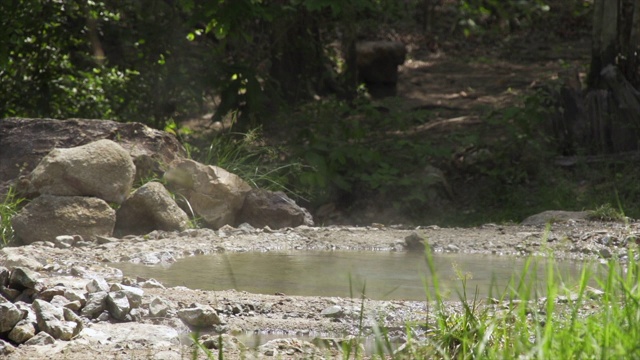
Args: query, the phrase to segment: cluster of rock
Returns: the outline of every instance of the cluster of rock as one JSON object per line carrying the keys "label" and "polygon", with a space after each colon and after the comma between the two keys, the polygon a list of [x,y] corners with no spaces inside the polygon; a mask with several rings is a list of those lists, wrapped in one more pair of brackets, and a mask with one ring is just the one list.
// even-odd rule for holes
{"label": "cluster of rock", "polygon": [[[225,225],[237,225],[245,222],[257,227],[279,228],[314,224],[311,215],[283,193],[252,188],[238,176],[216,166],[206,165],[178,156],[163,167],[167,170],[162,172],[157,159],[135,147],[135,138],[128,143],[134,145],[128,150],[110,139],[99,139],[80,146],[69,148],[55,148],[43,157],[28,175],[21,178],[18,184],[19,191],[34,199],[11,220],[17,238],[24,244],[40,241],[53,241],[58,235],[75,235],[91,241],[100,236],[120,236],[145,234],[155,230],[182,231],[190,226],[190,219],[199,219],[206,227],[217,229]],[[143,174],[150,174],[163,179],[163,182],[150,181],[131,193],[134,181],[142,178]],[[16,121],[23,124],[24,119],[4,119],[3,122]],[[141,148],[151,141],[138,141]],[[30,120],[36,122],[55,122],[55,120]],[[16,167],[19,163],[8,163],[3,166]],[[83,124],[92,120],[73,120]],[[144,125],[139,132],[147,132]]]}
{"label": "cluster of rock", "polygon": [[91,338],[96,335],[91,331],[82,331],[92,324],[104,322],[111,323],[140,322],[142,318],[156,318],[171,315],[176,316],[187,326],[201,328],[209,328],[223,323],[215,310],[208,305],[194,304],[178,309],[167,300],[160,297],[153,297],[143,305],[144,288],[164,287],[154,279],[135,281],[127,279],[121,283],[108,283],[103,277],[95,276],[89,280],[76,279],[70,284],[46,284],[39,273],[28,268],[19,266],[11,269],[0,267],[0,355],[13,351],[13,344],[38,345],[52,344],[57,340],[69,340],[79,337]]}

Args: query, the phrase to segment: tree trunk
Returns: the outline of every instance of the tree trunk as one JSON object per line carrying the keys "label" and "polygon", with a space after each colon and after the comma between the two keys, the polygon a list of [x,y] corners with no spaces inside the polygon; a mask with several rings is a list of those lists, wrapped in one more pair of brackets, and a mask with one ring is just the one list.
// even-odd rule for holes
{"label": "tree trunk", "polygon": [[619,51],[618,34],[618,26],[619,4],[619,0],[595,0],[594,5],[594,13],[592,43],[592,56],[589,76],[588,77],[588,84],[589,88],[598,88],[602,86],[600,73],[603,68],[610,64],[615,64],[616,57]]}
{"label": "tree trunk", "polygon": [[[587,93],[583,98],[584,115],[578,119],[579,123],[584,124],[583,129],[589,129],[581,134],[573,134],[572,139],[582,138],[578,145],[588,153],[612,153],[637,150],[640,139],[640,93],[635,89],[639,84],[637,51],[640,38],[640,0],[594,0],[594,12],[591,67],[587,78],[588,88]],[[565,110],[568,104],[564,103]]]}

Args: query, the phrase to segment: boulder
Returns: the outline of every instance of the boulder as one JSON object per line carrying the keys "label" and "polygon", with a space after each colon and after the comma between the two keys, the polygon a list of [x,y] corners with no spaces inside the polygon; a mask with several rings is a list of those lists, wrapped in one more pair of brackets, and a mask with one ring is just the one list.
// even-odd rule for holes
{"label": "boulder", "polygon": [[107,309],[112,317],[118,320],[123,321],[131,309],[131,306],[126,293],[123,291],[117,291],[113,292],[109,292],[106,298],[106,303]]}
{"label": "boulder", "polygon": [[149,315],[153,317],[165,317],[171,308],[170,303],[166,299],[155,296],[149,304]]}
{"label": "boulder", "polygon": [[189,325],[197,327],[207,327],[221,324],[221,321],[215,311],[211,306],[194,303],[191,307],[179,310],[177,314],[179,318]]}
{"label": "boulder", "polygon": [[187,201],[186,207],[193,210],[196,216],[200,216],[207,226],[216,229],[228,224],[234,224],[237,213],[242,207],[247,193],[251,190],[250,186],[238,176],[216,166],[204,165],[192,160],[180,159],[171,164],[165,175],[167,186],[170,190],[182,196]]}
{"label": "boulder", "polygon": [[0,151],[0,195],[5,194],[10,184],[17,182],[20,177],[29,174],[46,154],[55,148],[71,148],[87,144],[100,139],[108,139],[116,142],[130,153],[136,168],[136,181],[152,176],[161,176],[166,169],[165,165],[175,160],[186,156],[186,151],[174,136],[163,131],[152,129],[140,123],[119,123],[114,121],[104,120],[73,119],[65,120],[42,119],[7,118],[0,120],[0,149],[11,149],[11,151]]}
{"label": "boulder", "polygon": [[110,140],[99,140],[85,145],[73,148],[56,148],[44,157],[32,172],[29,178],[30,185],[29,192],[33,193],[64,196],[92,196],[100,198],[108,202],[122,203],[128,196],[133,184],[135,173],[135,166],[128,152],[116,143]]}
{"label": "boulder", "polygon": [[69,321],[65,320],[63,308],[56,307],[45,301],[37,299],[33,303],[33,307],[35,311],[37,319],[37,324],[39,329],[47,333],[56,339],[69,340],[80,331],[78,331],[79,324],[73,321]]}
{"label": "boulder", "polygon": [[38,279],[39,275],[35,272],[27,268],[21,267],[17,267],[12,270],[9,280],[9,286],[13,288],[18,290],[29,289],[36,289],[38,284]]}
{"label": "boulder", "polygon": [[89,294],[88,299],[85,306],[81,311],[81,315],[87,317],[91,319],[98,317],[106,308],[106,298],[108,293],[104,291],[100,291]]}
{"label": "boulder", "polygon": [[268,226],[272,229],[277,229],[287,227],[294,227],[302,225],[313,226],[314,224],[311,214],[305,209],[299,206],[283,192],[274,192],[262,189],[252,189],[247,195],[243,206],[237,218],[237,223],[248,223],[253,226],[259,228]]}
{"label": "boulder", "polygon": [[0,333],[4,333],[12,330],[17,323],[24,318],[24,314],[12,303],[0,296]]}
{"label": "boulder", "polygon": [[9,333],[8,338],[12,341],[18,344],[21,344],[34,337],[36,333],[35,325],[30,321],[26,320],[22,320],[17,323]]}
{"label": "boulder", "polygon": [[33,200],[16,215],[11,220],[16,236],[22,244],[29,244],[38,241],[53,241],[57,236],[62,235],[76,234],[89,239],[95,240],[96,236],[111,236],[115,225],[115,211],[103,200],[96,198],[73,196],[61,196],[43,195]]}
{"label": "boulder", "polygon": [[117,236],[132,235],[141,235],[146,234],[154,230],[173,231],[181,231],[188,228],[189,219],[187,214],[178,206],[164,186],[158,182],[149,182],[136,190],[132,196],[126,200],[116,212],[116,223],[114,232]]}
{"label": "boulder", "polygon": [[55,340],[52,336],[47,333],[43,331],[37,334],[33,337],[26,341],[24,344],[29,346],[34,345],[41,345],[39,346],[54,344]]}

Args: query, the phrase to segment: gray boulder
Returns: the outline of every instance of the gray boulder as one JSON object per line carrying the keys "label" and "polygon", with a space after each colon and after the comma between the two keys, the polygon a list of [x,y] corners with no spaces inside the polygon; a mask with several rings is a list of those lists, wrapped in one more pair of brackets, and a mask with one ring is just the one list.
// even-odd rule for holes
{"label": "gray boulder", "polygon": [[188,308],[182,309],[178,311],[178,317],[188,324],[192,326],[201,327],[207,327],[215,325],[222,324],[215,310],[208,305],[197,304],[192,304],[192,306]]}
{"label": "gray boulder", "polygon": [[8,355],[15,351],[15,347],[8,342],[4,341],[5,340],[0,339],[0,355]]}
{"label": "gray boulder", "polygon": [[181,231],[187,229],[189,219],[186,213],[178,206],[164,186],[158,182],[149,182],[136,190],[132,196],[126,200],[116,212],[116,223],[114,232],[117,236],[132,235],[141,235],[146,234],[154,230],[173,231]]}
{"label": "gray boulder", "polygon": [[172,191],[181,195],[189,203],[184,205],[193,210],[197,216],[201,217],[208,227],[216,229],[228,224],[234,224],[238,211],[242,208],[246,195],[252,188],[238,176],[216,166],[207,166],[192,160],[182,159],[170,164],[170,168],[165,174],[168,188]]}
{"label": "gray boulder", "polygon": [[0,151],[0,195],[6,193],[8,186],[12,183],[18,183],[18,179],[29,174],[46,154],[55,148],[71,148],[87,144],[100,139],[109,139],[116,142],[129,152],[136,167],[136,181],[152,176],[161,176],[166,170],[165,166],[175,160],[186,156],[186,151],[173,135],[166,132],[150,128],[140,123],[122,123],[106,120],[73,119],[65,120],[43,119],[7,118],[0,120],[0,149],[11,149],[11,151]]}
{"label": "gray boulder", "polygon": [[43,158],[31,174],[29,180],[34,192],[41,194],[64,196],[92,196],[100,198],[108,202],[122,203],[127,197],[131,190],[135,174],[135,166],[129,153],[115,142],[106,139],[97,141],[78,147],[65,149],[56,148]]}
{"label": "gray boulder", "polygon": [[35,272],[25,267],[15,267],[11,272],[9,280],[9,286],[15,289],[21,290],[26,289],[36,289],[38,285],[38,279],[39,275]]}
{"label": "gray boulder", "polygon": [[32,338],[36,335],[36,330],[33,322],[26,320],[22,320],[17,323],[9,333],[8,338],[12,341],[18,344],[23,343]]}
{"label": "gray boulder", "polygon": [[79,324],[73,321],[69,321],[65,320],[63,308],[56,307],[42,300],[37,299],[33,303],[33,307],[35,311],[37,319],[37,324],[39,329],[47,333],[56,339],[69,340],[79,332]]}
{"label": "gray boulder", "polygon": [[38,241],[53,241],[57,236],[70,234],[79,235],[84,238],[93,239],[97,236],[111,236],[115,225],[115,211],[103,200],[96,198],[73,196],[61,196],[43,195],[33,200],[18,213],[11,221],[17,238],[24,244],[28,244]]}
{"label": "gray boulder", "polygon": [[23,319],[24,315],[22,311],[21,311],[12,303],[0,296],[0,333],[8,332],[13,329],[18,322]]}
{"label": "gray boulder", "polygon": [[302,225],[313,226],[314,224],[311,214],[305,209],[299,206],[283,192],[274,192],[262,189],[252,189],[247,195],[243,206],[238,216],[237,223],[248,223],[257,228],[268,226],[273,229],[277,229],[287,227],[294,227]]}
{"label": "gray boulder", "polygon": [[33,337],[26,341],[24,344],[29,346],[34,345],[47,345],[54,344],[55,340],[52,336],[47,333],[43,331],[41,331]]}
{"label": "gray boulder", "polygon": [[94,276],[86,285],[85,287],[88,293],[103,292],[108,292],[110,288],[109,285],[105,279],[99,276]]}
{"label": "gray boulder", "polygon": [[165,317],[171,308],[171,305],[165,298],[155,296],[149,304],[149,315],[153,317]]}
{"label": "gray boulder", "polygon": [[108,293],[104,291],[100,291],[98,292],[90,293],[87,301],[85,307],[81,311],[81,315],[87,317],[91,319],[98,317],[106,308],[106,298]]}
{"label": "gray boulder", "polygon": [[127,295],[124,291],[117,291],[115,292],[109,292],[106,298],[106,305],[109,312],[112,317],[120,321],[125,320],[126,315],[128,314],[131,308]]}

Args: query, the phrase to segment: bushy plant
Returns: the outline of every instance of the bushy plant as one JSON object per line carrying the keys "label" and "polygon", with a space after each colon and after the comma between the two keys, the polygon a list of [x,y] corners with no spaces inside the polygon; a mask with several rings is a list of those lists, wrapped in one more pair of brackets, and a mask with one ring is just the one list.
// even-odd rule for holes
{"label": "bushy plant", "polygon": [[17,213],[25,199],[18,197],[14,189],[10,187],[2,202],[0,202],[0,247],[5,246],[14,240],[14,233],[11,221],[12,217],[17,214]]}
{"label": "bushy plant", "polygon": [[373,194],[384,196],[393,194],[395,205],[404,206],[425,205],[428,189],[439,181],[431,183],[427,175],[423,176],[426,168],[448,156],[451,150],[445,147],[434,147],[427,138],[412,135],[408,130],[413,126],[427,121],[429,114],[425,111],[403,112],[388,109],[399,106],[392,98],[380,105],[375,105],[367,100],[359,100],[356,104],[333,99],[306,104],[284,120],[280,119],[280,126],[297,129],[296,135],[284,140],[291,149],[291,156],[300,160],[309,167],[303,168],[299,178],[300,185],[314,193],[313,198],[319,203],[336,200],[337,198],[348,199],[363,198]]}
{"label": "bushy plant", "polygon": [[286,158],[284,149],[278,146],[267,144],[259,127],[245,133],[225,132],[214,135],[209,141],[206,147],[191,147],[191,157],[205,164],[216,165],[239,176],[254,187],[278,191],[284,191],[297,198],[304,198],[306,194],[299,188],[295,186],[294,180],[304,167],[302,163]]}

